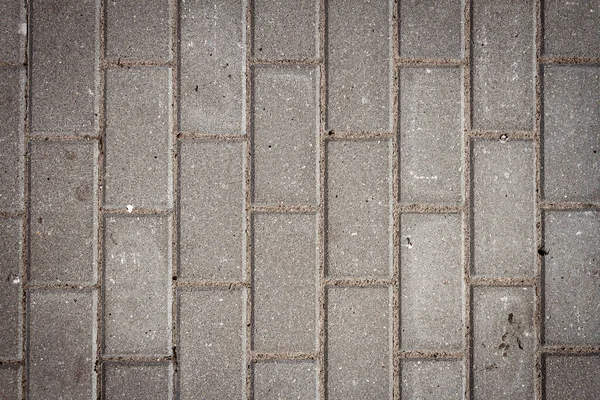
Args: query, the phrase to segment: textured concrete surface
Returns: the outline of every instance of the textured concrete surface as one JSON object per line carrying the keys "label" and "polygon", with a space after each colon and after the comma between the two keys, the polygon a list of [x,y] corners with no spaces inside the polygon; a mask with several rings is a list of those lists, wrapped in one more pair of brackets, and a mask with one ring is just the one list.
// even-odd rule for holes
{"label": "textured concrete surface", "polygon": [[599,0],[128,0],[0,0],[0,399],[362,399],[559,399],[596,400],[600,391],[600,20]]}

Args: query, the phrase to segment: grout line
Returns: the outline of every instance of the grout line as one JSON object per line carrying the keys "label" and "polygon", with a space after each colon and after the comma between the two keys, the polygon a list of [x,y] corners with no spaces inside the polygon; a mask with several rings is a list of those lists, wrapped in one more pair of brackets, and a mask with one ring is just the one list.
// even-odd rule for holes
{"label": "grout line", "polygon": [[174,211],[171,208],[167,209],[140,208],[133,208],[131,212],[124,208],[113,208],[99,207],[100,214],[108,216],[113,215],[131,216],[150,215],[162,215],[166,216],[170,215]]}
{"label": "grout line", "polygon": [[461,213],[465,210],[464,206],[447,205],[427,204],[403,204],[401,202],[398,206],[398,211],[402,213],[443,213],[441,214],[450,213]]}
{"label": "grout line", "polygon": [[464,356],[464,352],[432,351],[401,351],[396,354],[397,359],[425,359],[448,360],[462,360]]}
{"label": "grout line", "polygon": [[[554,64],[558,65],[573,64],[600,64],[600,58],[596,57],[589,58],[585,57],[552,57],[542,56],[538,54],[538,63],[543,64]],[[539,41],[536,37],[536,42],[541,44],[542,40],[540,36]],[[541,16],[538,23],[541,28]],[[540,7],[537,9],[541,9],[541,5]]]}
{"label": "grout line", "polygon": [[220,140],[225,141],[229,140],[234,141],[247,141],[246,135],[242,134],[235,134],[231,135],[221,134],[197,133],[191,132],[180,132],[175,138],[182,140]]}
{"label": "grout line", "polygon": [[324,136],[324,139],[331,140],[380,140],[391,139],[396,135],[392,132],[379,132],[357,131],[353,132],[328,130]]}
{"label": "grout line", "polygon": [[[429,66],[433,67],[440,66],[462,66],[466,64],[466,61],[462,59],[438,58],[418,58],[402,57],[395,55],[393,60],[395,67],[424,67]],[[397,35],[394,39],[396,44],[398,43],[398,38]],[[393,46],[396,48],[397,52],[397,46]]]}
{"label": "grout line", "polygon": [[380,287],[397,285],[397,281],[394,279],[389,279],[349,278],[326,278],[323,283],[326,287]]}
{"label": "grout line", "polygon": [[471,218],[472,202],[471,195],[472,183],[470,138],[468,134],[472,129],[471,78],[471,42],[472,38],[471,15],[471,0],[463,0],[464,11],[463,18],[463,55],[464,59],[463,76],[463,160],[464,174],[463,178],[464,192],[464,201],[465,209],[463,213],[463,252],[464,272],[463,281],[464,319],[465,323],[464,330],[464,379],[463,383],[464,387],[463,396],[465,400],[469,400],[473,397],[472,380],[472,321],[470,273],[471,269],[471,230],[472,222]]}
{"label": "grout line", "polygon": [[253,71],[251,62],[253,54],[253,10],[254,4],[253,0],[245,0],[244,5],[245,20],[246,24],[244,33],[245,51],[245,102],[244,106],[245,128],[244,136],[245,142],[245,230],[246,249],[245,256],[245,285],[243,289],[246,295],[246,305],[244,314],[245,336],[243,341],[245,348],[245,399],[250,400],[254,398],[252,354],[253,344],[253,254],[252,250],[253,242],[253,221],[251,209],[253,184],[252,175],[253,160],[252,155],[252,131],[253,127],[252,120],[252,101]]}
{"label": "grout line", "polygon": [[251,352],[252,362],[267,361],[294,361],[315,360],[319,360],[319,353],[302,353],[298,352],[288,353],[267,353]]}
{"label": "grout line", "polygon": [[190,281],[180,280],[174,279],[174,285],[178,288],[213,288],[223,290],[230,290],[248,288],[249,286],[248,282],[244,281],[209,281],[205,280],[197,281]]}
{"label": "grout line", "polygon": [[1,359],[0,362],[0,366],[20,366],[24,365],[24,360],[20,359]]}
{"label": "grout line", "polygon": [[26,212],[22,211],[16,211],[12,212],[6,211],[0,211],[0,218],[7,219],[14,219],[23,218],[26,216]]}
{"label": "grout line", "polygon": [[171,0],[170,5],[171,27],[171,55],[171,98],[172,102],[171,119],[172,124],[170,145],[171,149],[171,177],[172,183],[171,206],[171,286],[170,294],[171,322],[171,332],[172,366],[169,370],[171,374],[170,387],[170,399],[179,399],[179,364],[178,360],[179,338],[179,314],[177,293],[179,269],[179,225],[180,221],[179,214],[179,163],[178,154],[179,148],[177,139],[179,131],[179,98],[179,52],[180,48],[179,31],[179,0]]}
{"label": "grout line", "polygon": [[0,68],[16,68],[27,67],[27,63],[26,62],[22,63],[20,63],[4,62],[0,61]]}
{"label": "grout line", "polygon": [[102,358],[102,363],[147,363],[156,364],[169,363],[174,361],[174,356],[159,356],[155,357],[149,356],[106,356]]}
{"label": "grout line", "polygon": [[29,290],[90,290],[99,289],[101,285],[97,283],[93,284],[65,283],[28,283],[23,285],[24,289]]}
{"label": "grout line", "polygon": [[319,107],[319,222],[318,233],[319,247],[318,280],[317,284],[318,290],[318,361],[319,365],[318,372],[318,378],[317,397],[321,400],[327,400],[327,355],[326,351],[327,343],[327,313],[326,309],[327,295],[325,283],[326,271],[326,253],[327,249],[326,240],[326,192],[327,182],[326,145],[326,127],[327,77],[326,64],[327,16],[326,12],[327,0],[319,0],[318,44],[319,48]]}
{"label": "grout line", "polygon": [[315,213],[319,212],[320,208],[319,206],[311,205],[252,205],[251,208],[252,213],[281,213],[285,212],[290,213]]}
{"label": "grout line", "polygon": [[391,350],[391,370],[392,398],[397,400],[401,398],[401,365],[394,355],[400,353],[400,325],[401,321],[400,306],[401,301],[399,284],[400,280],[400,217],[401,213],[399,185],[400,168],[399,129],[399,99],[400,93],[399,64],[399,2],[390,0],[389,5],[391,10],[392,66],[391,71],[393,75],[392,96],[392,135],[391,142],[392,146],[391,163],[392,217],[391,215],[392,247],[391,251],[392,267],[391,276],[394,283],[391,289]]}
{"label": "grout line", "polygon": [[[594,203],[572,202],[552,202],[544,201],[540,200],[539,204],[539,208],[543,210],[570,211],[568,210],[596,210],[600,209],[600,203]],[[541,186],[539,189],[541,194],[542,189]]]}
{"label": "grout line", "polygon": [[256,59],[250,60],[250,63],[255,66],[262,65],[287,66],[295,66],[299,65],[312,66],[319,66],[321,63],[321,59],[317,58],[313,59],[308,58],[306,59],[277,59],[273,60],[263,59]]}
{"label": "grout line", "polygon": [[[91,141],[100,139],[101,135],[59,135],[46,132],[38,132],[33,134],[29,136],[29,141]],[[99,79],[103,82],[103,77]]]}
{"label": "grout line", "polygon": [[537,277],[473,277],[469,279],[472,286],[495,286],[493,287],[502,286],[535,286],[537,283]]}
{"label": "grout line", "polygon": [[568,355],[600,355],[600,346],[550,346],[546,345],[540,347],[540,353],[543,353],[545,355],[559,355],[563,356]]}
{"label": "grout line", "polygon": [[[534,144],[535,150],[535,161],[536,165],[535,182],[536,187],[535,194],[535,203],[536,249],[542,249],[544,241],[543,234],[543,225],[541,204],[543,195],[542,190],[542,177],[541,173],[542,163],[542,145],[541,140],[542,118],[542,101],[541,97],[542,89],[542,68],[539,62],[535,62],[540,59],[542,53],[543,39],[542,7],[541,0],[534,0],[535,16],[535,36],[536,60],[534,60],[535,70],[535,140]],[[536,266],[534,287],[535,291],[534,330],[535,341],[534,362],[534,384],[535,398],[539,400],[543,400],[543,360],[541,349],[543,341],[543,256],[539,252],[536,255]]]}
{"label": "grout line", "polygon": [[173,61],[163,60],[137,60],[107,59],[103,59],[101,64],[103,69],[114,68],[124,68],[147,67],[166,67],[173,68],[175,63]]}
{"label": "grout line", "polygon": [[508,141],[509,140],[528,140],[535,139],[536,135],[536,131],[505,131],[507,132],[499,131],[487,131],[471,130],[466,133],[471,138]]}

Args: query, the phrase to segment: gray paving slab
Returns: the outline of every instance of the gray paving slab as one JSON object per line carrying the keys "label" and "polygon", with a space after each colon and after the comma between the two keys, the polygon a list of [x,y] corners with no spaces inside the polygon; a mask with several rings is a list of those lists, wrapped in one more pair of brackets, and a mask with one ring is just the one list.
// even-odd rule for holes
{"label": "gray paving slab", "polygon": [[544,295],[545,299],[544,342],[550,345],[597,345],[600,341],[600,320],[597,313],[600,307],[600,294],[598,290],[600,249],[600,213],[592,211],[551,211],[544,214],[544,253]]}
{"label": "gray paving slab", "polygon": [[355,2],[342,0],[331,0],[326,3],[328,19],[326,49],[327,91],[327,130],[387,132],[391,130],[392,101],[391,92],[392,78],[390,61],[392,45],[389,24],[391,15],[390,4],[386,1]]}
{"label": "gray paving slab", "polygon": [[402,214],[400,222],[401,229],[400,284],[400,345],[403,350],[416,351],[414,350],[461,351],[463,342],[463,308],[462,287],[464,274],[462,256],[462,216],[458,214]]}
{"label": "gray paving slab", "polygon": [[253,218],[253,270],[254,290],[253,294],[254,316],[254,325],[253,348],[258,351],[271,353],[282,352],[315,352],[318,343],[317,302],[318,253],[317,214],[278,214],[255,214]]}
{"label": "gray paving slab", "polygon": [[214,2],[194,0],[180,3],[180,18],[179,117],[181,131],[214,134],[245,134],[244,109],[245,81],[244,77],[245,55],[245,35],[243,24],[245,17],[244,2],[240,0],[230,0]]}
{"label": "gray paving slab", "polygon": [[98,67],[98,39],[99,13],[98,0],[76,0],[54,1],[33,0],[30,7],[29,26],[31,55],[30,60],[30,133],[45,135],[97,135]]}
{"label": "gray paving slab", "polygon": [[497,141],[477,140],[472,145],[473,181],[472,193],[473,243],[473,273],[482,276],[513,277],[532,276],[535,272],[536,251],[535,235],[535,158],[533,144],[529,141]]}
{"label": "gray paving slab", "polygon": [[72,398],[84,399],[95,397],[96,373],[94,369],[96,352],[96,292],[89,290],[84,291],[78,290],[30,290],[28,298],[29,313],[28,322],[29,333],[28,342],[28,372],[27,389],[29,399]]}
{"label": "gray paving slab", "polygon": [[600,356],[596,355],[588,356],[548,356],[545,360],[545,395],[547,400],[571,399],[592,400],[596,398],[600,392]]}
{"label": "gray paving slab", "polygon": [[30,161],[29,205],[30,209],[29,226],[29,281],[37,283],[96,283],[97,216],[96,175],[97,145],[96,141],[77,142],[73,141],[35,141],[30,143],[29,153]]}
{"label": "gray paving slab", "polygon": [[463,363],[459,360],[439,360],[418,359],[414,360],[402,360],[401,365],[401,392],[402,398],[415,399],[463,399]]}
{"label": "gray paving slab", "polygon": [[105,191],[105,207],[136,208],[167,208],[171,205],[172,190],[170,181],[171,175],[171,74],[169,68],[155,67],[111,68],[106,71],[106,86],[105,165],[104,169]]}
{"label": "gray paving slab", "polygon": [[171,254],[170,245],[171,239],[170,218],[161,216],[122,216],[106,218],[104,222],[104,310],[104,353],[108,356],[136,355],[145,356],[158,356],[171,354],[171,309],[169,305],[171,294]]}
{"label": "gray paving slab", "polygon": [[488,287],[482,286],[473,288],[472,296],[473,308],[472,314],[473,348],[472,373],[474,397],[491,399],[512,398],[534,398],[533,370],[535,349],[534,344],[533,316],[534,308],[534,290],[530,287]]}
{"label": "gray paving slab", "polygon": [[400,200],[404,203],[454,204],[461,204],[463,189],[462,183],[463,169],[461,161],[462,145],[462,68],[415,68],[411,67],[399,69],[400,82],[399,109],[400,182]]}
{"label": "gray paving slab", "polygon": [[315,0],[258,0],[253,2],[254,28],[253,32],[254,48],[254,57],[258,59],[280,60],[291,59],[308,59],[317,57],[319,50],[319,2]]}
{"label": "gray paving slab", "polygon": [[400,57],[417,58],[435,58],[458,59],[462,57],[463,49],[462,29],[463,7],[461,3],[453,0],[431,1],[409,0],[400,2],[399,13],[399,53]]}
{"label": "gray paving slab", "polygon": [[148,363],[144,364],[140,363],[106,363],[104,369],[104,391],[106,399],[148,400],[171,399],[169,381],[171,373],[171,368],[169,364],[161,363]]}
{"label": "gray paving slab", "polygon": [[318,173],[319,135],[319,74],[316,67],[303,68],[299,67],[259,67],[254,70],[253,150],[253,176],[254,182],[253,201],[257,204],[283,204],[287,205],[314,204],[319,202]]}
{"label": "gray paving slab", "polygon": [[168,0],[136,0],[127,2],[117,1],[107,2],[105,8],[105,30],[106,40],[105,45],[106,57],[110,59],[133,60],[167,60],[171,58],[171,6]]}
{"label": "gray paving slab", "polygon": [[179,235],[179,278],[187,280],[209,280],[240,281],[245,275],[244,263],[245,257],[245,196],[244,192],[245,182],[245,146],[243,142],[191,141],[181,141],[179,151],[180,168],[179,189],[180,230]]}
{"label": "gray paving slab", "polygon": [[[390,242],[391,238],[391,179],[389,175],[390,157],[390,141],[330,141],[327,148],[328,167],[327,172],[327,217],[326,221],[327,249],[326,271],[328,276],[337,278],[354,277],[366,278],[381,277],[389,277],[391,270]],[[354,213],[347,213],[351,208]]]}
{"label": "gray paving slab", "polygon": [[592,202],[600,199],[600,157],[597,153],[600,149],[600,78],[600,67],[591,65],[575,66],[548,66],[543,69],[544,95],[543,100],[544,120],[542,136],[543,144],[543,191],[545,199],[552,201],[571,201]]}
{"label": "gray paving slab", "polygon": [[20,368],[16,366],[6,365],[8,366],[0,365],[0,387],[2,391],[3,400],[16,400],[22,398],[21,389],[21,381],[22,373]]}
{"label": "gray paving slab", "polygon": [[367,288],[361,287],[351,288],[330,288],[327,292],[328,301],[327,316],[327,332],[326,367],[328,372],[327,399],[347,399],[388,398],[392,390],[390,378],[390,372],[392,368],[390,355],[391,329],[391,291],[384,287]]}
{"label": "gray paving slab", "polygon": [[0,211],[12,211],[21,210],[23,206],[23,184],[24,178],[23,167],[24,141],[23,128],[25,105],[25,95],[24,90],[26,79],[24,68],[0,68],[0,100],[3,104],[0,108],[0,118],[2,122],[0,126]]}
{"label": "gray paving slab", "polygon": [[307,399],[316,398],[318,383],[317,385],[318,370],[315,362],[309,361],[278,361],[276,362],[262,362],[254,364],[253,368],[254,376],[254,398],[259,400],[274,399]]}
{"label": "gray paving slab", "polygon": [[26,18],[26,5],[24,0],[2,0],[0,3],[0,9],[2,12],[0,15],[0,62],[16,64],[23,63],[25,56],[25,49],[27,30],[28,30]]}
{"label": "gray paving slab", "polygon": [[600,43],[597,39],[600,35],[600,6],[596,0],[567,1],[555,0],[546,0],[544,4],[544,24],[543,28],[544,38],[544,55],[562,57],[600,57]]}
{"label": "gray paving slab", "polygon": [[23,281],[22,270],[22,220],[17,218],[6,219],[2,218],[0,222],[0,264],[0,320],[4,322],[0,326],[0,358],[15,359],[22,357],[21,345],[22,341],[22,285]]}
{"label": "gray paving slab", "polygon": [[245,325],[243,319],[244,296],[240,290],[181,289],[179,293],[180,321],[178,358],[179,366],[180,392],[183,398],[195,398],[200,397],[204,399],[242,398],[245,390],[245,353],[243,340]]}
{"label": "gray paving slab", "polygon": [[472,41],[471,50],[472,78],[472,124],[474,129],[489,131],[530,131],[534,129],[535,100],[534,81],[535,38],[534,34],[535,24],[534,0],[527,0],[515,2],[508,0],[474,0],[471,5]]}

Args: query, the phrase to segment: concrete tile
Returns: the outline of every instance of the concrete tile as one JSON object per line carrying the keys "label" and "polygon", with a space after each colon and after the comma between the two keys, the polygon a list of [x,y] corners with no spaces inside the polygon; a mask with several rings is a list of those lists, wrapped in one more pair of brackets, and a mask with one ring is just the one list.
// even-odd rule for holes
{"label": "concrete tile", "polygon": [[179,194],[180,229],[179,236],[179,278],[186,280],[221,280],[238,281],[244,279],[245,272],[243,268],[246,250],[245,233],[246,226],[245,213],[245,143],[236,141],[219,142],[215,141],[184,141],[180,141],[179,158],[180,163]]}
{"label": "concrete tile", "polygon": [[279,361],[277,362],[262,362],[254,364],[253,368],[254,378],[254,398],[258,400],[297,399],[318,399],[317,389],[318,369],[314,362],[310,361]]}
{"label": "concrete tile", "polygon": [[254,58],[275,60],[280,59],[302,59],[318,57],[318,46],[319,2],[315,0],[257,0],[253,2],[254,32]]}
{"label": "concrete tile", "polygon": [[0,358],[17,359],[21,357],[22,331],[21,303],[22,291],[22,260],[21,256],[22,246],[22,219],[7,219],[1,218],[0,223],[0,320],[0,326]]}
{"label": "concrete tile", "polygon": [[23,206],[23,187],[24,175],[23,160],[24,151],[23,138],[24,130],[23,126],[25,106],[25,70],[21,68],[0,68],[0,102],[2,106],[0,110],[0,154],[0,211],[14,211],[21,210]]}
{"label": "concrete tile", "polygon": [[596,355],[589,356],[548,356],[545,360],[545,398],[548,400],[560,400],[567,399],[590,400],[596,399],[600,390],[600,356]]}
{"label": "concrete tile", "polygon": [[25,56],[25,43],[27,34],[26,11],[25,0],[0,0],[0,33],[0,62],[11,63],[16,64],[23,63]]}
{"label": "concrete tile", "polygon": [[544,66],[543,110],[544,114],[542,138],[543,142],[543,191],[545,199],[552,201],[598,201],[600,197],[600,154],[600,98],[600,68],[596,66],[574,66]]}
{"label": "concrete tile", "polygon": [[406,0],[400,2],[399,20],[399,53],[401,57],[428,58],[462,58],[462,50],[463,46],[462,33],[463,6],[460,1],[450,0],[434,1]]}
{"label": "concrete tile", "polygon": [[71,290],[67,291],[47,290],[30,290],[28,298],[29,312],[28,322],[29,328],[29,358],[28,391],[30,399],[82,399],[95,397],[96,374],[94,369],[96,350],[96,293],[92,291]]}
{"label": "concrete tile", "polygon": [[505,143],[498,141],[475,140],[472,147],[473,179],[472,199],[473,237],[473,273],[480,276],[513,277],[533,276],[536,262],[535,225],[535,156],[533,143],[529,141],[510,141]]}
{"label": "concrete tile", "polygon": [[597,315],[600,305],[600,292],[598,288],[600,281],[600,273],[598,261],[600,257],[600,213],[592,211],[573,211],[555,212],[545,212],[544,231],[544,248],[547,253],[544,258],[544,340],[547,345],[598,345],[600,341],[600,320]]}
{"label": "concrete tile", "polygon": [[245,391],[245,373],[246,369],[244,340],[245,326],[243,319],[243,311],[245,307],[245,299],[240,290],[221,290],[181,289],[179,293],[180,343],[178,353],[181,398],[197,398],[200,392],[202,399],[242,398]]}
{"label": "concrete tile", "polygon": [[463,277],[464,273],[462,258],[462,216],[458,214],[402,214],[400,224],[401,228],[400,289],[401,300],[400,325],[401,349],[406,350],[428,350],[461,351],[463,339]]}
{"label": "concrete tile", "polygon": [[96,179],[97,141],[76,142],[32,141],[30,146],[30,223],[28,236],[30,241],[29,278],[32,283],[95,283],[96,279],[97,208],[96,191]]}
{"label": "concrete tile", "polygon": [[114,59],[155,60],[166,60],[171,58],[171,46],[170,5],[168,0],[131,0],[126,2],[120,1],[108,1],[105,6],[106,57]]}
{"label": "concrete tile", "polygon": [[391,291],[387,288],[354,288],[330,288],[327,293],[327,335],[328,333],[326,362],[327,374],[327,398],[332,400],[339,399],[382,399],[391,397],[391,325]]}
{"label": "concrete tile", "polygon": [[433,360],[421,359],[417,360],[405,359],[401,361],[401,382],[402,398],[407,399],[445,399],[449,400],[453,399],[458,400],[463,399],[463,369],[464,362],[461,360]]}
{"label": "concrete tile", "polygon": [[31,72],[30,81],[30,109],[31,115],[30,134],[83,135],[97,135],[97,103],[98,99],[97,78],[98,64],[97,53],[99,14],[98,0],[31,0],[30,20]]}
{"label": "concrete tile", "polygon": [[474,398],[489,399],[514,398],[534,398],[534,369],[535,341],[533,327],[534,290],[530,287],[489,287],[482,286],[473,288],[472,307],[473,350],[472,373]]}
{"label": "concrete tile", "polygon": [[400,77],[399,121],[400,171],[400,198],[402,203],[429,203],[459,205],[462,201],[462,86],[462,70],[458,68],[443,68],[401,68],[399,73]]}
{"label": "concrete tile", "polygon": [[534,84],[535,58],[534,44],[535,10],[533,0],[514,1],[508,0],[474,0],[471,6],[472,18],[472,38],[471,42],[472,68],[472,124],[474,129],[492,131],[518,131],[534,129],[535,98]]}
{"label": "concrete tile", "polygon": [[326,225],[327,245],[327,257],[326,261],[327,275],[334,278],[357,277],[389,277],[391,270],[391,223],[392,219],[391,202],[391,178],[390,141],[333,141],[328,143],[327,187],[326,191],[327,211]]}
{"label": "concrete tile", "polygon": [[22,377],[21,368],[7,365],[0,365],[0,387],[2,390],[2,400],[17,400],[22,398],[21,391],[21,375]]}
{"label": "concrete tile", "polygon": [[127,206],[155,208],[168,208],[171,203],[171,91],[171,74],[169,68],[143,67],[141,68],[115,68],[106,70],[105,183],[105,207],[123,207]]}
{"label": "concrete tile", "polygon": [[179,106],[180,130],[188,132],[196,132],[214,134],[245,134],[244,121],[245,63],[245,8],[243,0],[226,0],[215,2],[200,0],[189,0],[180,4],[180,60],[179,77],[180,81]]}
{"label": "concrete tile", "polygon": [[255,350],[262,352],[316,352],[318,331],[317,318],[317,294],[319,289],[317,285],[318,257],[317,214],[279,214],[255,214],[253,220],[253,279],[254,327],[253,346]]}
{"label": "concrete tile", "polygon": [[543,4],[544,15],[543,38],[543,54],[549,56],[576,57],[600,57],[600,22],[600,4],[595,0],[566,1],[558,0],[545,0]]}
{"label": "concrete tile", "polygon": [[391,39],[389,2],[381,0],[364,2],[340,0],[331,0],[326,3],[328,23],[327,28],[326,57],[327,79],[327,130],[389,132],[391,128],[392,81],[391,64]]}
{"label": "concrete tile", "polygon": [[104,351],[105,355],[133,355],[150,356],[169,355],[171,350],[171,308],[170,304],[171,290],[171,254],[170,245],[171,239],[170,218],[162,216],[123,216],[105,218],[104,259]]}
{"label": "concrete tile", "polygon": [[169,382],[171,379],[171,368],[168,364],[150,363],[133,363],[129,364],[113,363],[104,363],[104,393],[107,400],[117,399],[132,400],[171,399]]}
{"label": "concrete tile", "polygon": [[282,204],[293,205],[318,203],[318,163],[317,159],[319,142],[319,74],[316,67],[258,67],[254,71],[253,150],[253,173],[254,183],[253,202],[260,204]]}

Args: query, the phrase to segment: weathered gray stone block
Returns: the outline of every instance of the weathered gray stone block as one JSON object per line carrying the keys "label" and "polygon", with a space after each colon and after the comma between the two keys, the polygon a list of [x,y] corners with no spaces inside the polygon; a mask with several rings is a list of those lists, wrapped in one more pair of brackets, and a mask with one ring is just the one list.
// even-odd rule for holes
{"label": "weathered gray stone block", "polygon": [[276,362],[261,362],[254,364],[253,370],[254,376],[254,396],[256,400],[277,399],[316,399],[318,386],[317,382],[318,376],[318,370],[314,362],[310,361],[278,361]]}
{"label": "weathered gray stone block", "polygon": [[140,400],[153,399],[159,400],[160,399],[166,400],[171,398],[170,392],[171,368],[168,364],[162,363],[104,363],[104,391],[106,399]]}
{"label": "weathered gray stone block", "polygon": [[401,377],[402,399],[437,399],[458,400],[463,399],[463,378],[464,362],[460,360],[405,359],[401,361]]}
{"label": "weathered gray stone block", "polygon": [[21,303],[22,293],[22,260],[21,256],[22,246],[22,219],[7,219],[1,218],[0,223],[0,322],[0,358],[16,359],[21,357],[22,331]]}

